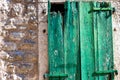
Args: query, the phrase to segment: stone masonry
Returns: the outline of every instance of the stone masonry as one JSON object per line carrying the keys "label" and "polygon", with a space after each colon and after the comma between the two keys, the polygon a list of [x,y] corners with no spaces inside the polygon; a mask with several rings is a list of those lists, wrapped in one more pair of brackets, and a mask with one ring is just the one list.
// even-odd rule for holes
{"label": "stone masonry", "polygon": [[38,80],[38,42],[38,19],[37,11],[38,9],[37,0],[0,0],[0,80]]}

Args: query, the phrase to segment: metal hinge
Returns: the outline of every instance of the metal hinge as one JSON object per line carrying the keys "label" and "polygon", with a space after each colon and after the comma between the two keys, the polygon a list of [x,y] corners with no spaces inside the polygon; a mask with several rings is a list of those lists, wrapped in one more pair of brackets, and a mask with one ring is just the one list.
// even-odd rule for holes
{"label": "metal hinge", "polygon": [[116,70],[106,70],[104,71],[97,71],[93,73],[93,76],[101,76],[114,74],[118,75],[118,71]]}
{"label": "metal hinge", "polygon": [[87,13],[95,12],[104,11],[109,11],[113,13],[115,12],[115,8],[94,8]]}
{"label": "metal hinge", "polygon": [[100,4],[99,8],[93,8],[93,11],[110,11],[115,12],[115,8],[110,7],[110,3],[104,2],[100,2]]}
{"label": "metal hinge", "polygon": [[115,12],[115,8],[93,8],[93,11],[112,11],[114,13]]}

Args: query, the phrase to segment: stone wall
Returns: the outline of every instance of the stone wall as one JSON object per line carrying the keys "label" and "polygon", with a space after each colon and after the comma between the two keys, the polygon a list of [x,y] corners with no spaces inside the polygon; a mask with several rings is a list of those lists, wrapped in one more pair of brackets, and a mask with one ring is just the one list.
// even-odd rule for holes
{"label": "stone wall", "polygon": [[37,0],[0,0],[0,80],[38,80],[38,35],[38,15],[37,11],[38,9]]}

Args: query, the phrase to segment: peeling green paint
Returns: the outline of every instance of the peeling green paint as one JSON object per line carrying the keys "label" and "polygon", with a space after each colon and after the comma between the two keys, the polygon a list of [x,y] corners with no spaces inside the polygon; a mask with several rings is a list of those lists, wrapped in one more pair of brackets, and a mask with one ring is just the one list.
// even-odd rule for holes
{"label": "peeling green paint", "polygon": [[[65,8],[64,15],[60,15],[63,13],[59,12],[50,12],[50,8],[49,7],[48,18],[48,45],[49,53],[48,51],[49,59],[49,75],[52,75],[52,79],[51,77],[48,79],[53,80],[110,80],[108,79],[114,80],[114,72],[111,73],[111,75],[98,76],[94,76],[92,75],[96,72],[112,71],[114,67],[113,66],[113,57],[112,28],[112,18],[111,20],[112,11],[111,6],[110,5],[106,7],[103,6],[101,7],[101,4],[108,4],[110,3],[90,2],[71,2],[67,1],[65,4]],[[94,9],[98,9],[100,8],[100,10],[92,11]],[[65,75],[67,75],[67,77],[61,77]],[[111,10],[105,10],[111,8]],[[55,74],[57,74],[58,78]],[[102,9],[101,8],[104,8],[104,10]]]}

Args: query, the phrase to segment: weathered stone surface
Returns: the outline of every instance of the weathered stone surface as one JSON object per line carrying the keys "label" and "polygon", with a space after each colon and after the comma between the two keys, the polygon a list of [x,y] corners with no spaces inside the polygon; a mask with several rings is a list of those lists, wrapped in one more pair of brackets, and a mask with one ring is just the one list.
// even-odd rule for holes
{"label": "weathered stone surface", "polygon": [[28,3],[32,2],[31,3],[36,1],[34,0],[25,0],[25,2],[30,2]]}
{"label": "weathered stone surface", "polygon": [[[29,74],[29,72],[33,70],[35,65],[32,63],[18,63],[20,64],[15,63],[15,72],[19,74]],[[16,66],[16,64],[17,64],[17,65]]]}
{"label": "weathered stone surface", "polygon": [[30,39],[24,39],[23,42],[26,43],[31,44],[35,44],[36,42],[34,40]]}
{"label": "weathered stone surface", "polygon": [[17,48],[17,44],[13,42],[5,42],[3,48],[3,50],[11,51],[12,50],[16,50]]}
{"label": "weathered stone surface", "polygon": [[19,26],[20,31],[21,30],[23,30],[27,29],[27,26]]}
{"label": "weathered stone surface", "polygon": [[4,29],[9,30],[13,29],[17,29],[17,27],[13,25],[7,25],[3,26]]}
{"label": "weathered stone surface", "polygon": [[1,31],[0,32],[0,36],[6,37],[8,35],[8,31],[3,30]]}
{"label": "weathered stone surface", "polygon": [[0,51],[0,59],[1,59],[5,60],[10,58],[10,56],[7,52],[3,51]]}
{"label": "weathered stone surface", "polygon": [[0,0],[0,80],[38,80],[38,50],[37,38],[38,28],[37,11],[37,0]]}
{"label": "weathered stone surface", "polygon": [[[37,57],[39,56],[33,52],[26,52],[24,56],[24,61],[27,62],[36,63],[38,61]],[[26,57],[27,57],[27,58],[26,59]]]}
{"label": "weathered stone surface", "polygon": [[20,50],[35,50],[36,49],[35,45],[29,44],[22,44],[17,48]]}
{"label": "weathered stone surface", "polygon": [[0,7],[1,13],[6,14],[8,11],[9,13],[9,1],[7,0],[0,0]]}
{"label": "weathered stone surface", "polygon": [[21,32],[11,32],[9,36],[11,40],[21,40],[25,35],[25,33]]}
{"label": "weathered stone surface", "polygon": [[32,39],[33,39],[37,38],[38,34],[37,36],[37,30],[28,30],[28,37]]}
{"label": "weathered stone surface", "polygon": [[10,0],[13,2],[17,3],[21,3],[25,0]]}
{"label": "weathered stone surface", "polygon": [[18,61],[22,61],[23,60],[24,52],[22,51],[17,51],[19,50],[15,51],[8,52],[11,57],[10,59],[9,57],[9,61],[15,62]]}
{"label": "weathered stone surface", "polygon": [[17,16],[21,16],[23,14],[24,6],[24,5],[20,3],[15,3],[17,4],[13,4],[13,9],[16,15]]}
{"label": "weathered stone surface", "polygon": [[30,20],[28,18],[24,18],[23,16],[23,18],[19,17],[15,18],[13,19],[15,19],[14,24],[15,25],[21,25],[28,24],[28,20]]}

